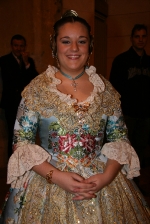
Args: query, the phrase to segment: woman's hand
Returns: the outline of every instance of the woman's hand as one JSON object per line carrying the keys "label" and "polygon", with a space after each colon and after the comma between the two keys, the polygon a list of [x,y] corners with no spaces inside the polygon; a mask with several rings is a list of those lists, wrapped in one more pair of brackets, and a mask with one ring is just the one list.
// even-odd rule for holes
{"label": "woman's hand", "polygon": [[[111,183],[117,175],[120,170],[121,170],[122,166],[122,165],[118,163],[118,162],[114,160],[108,159],[106,166],[104,170],[104,173],[100,173],[92,176],[82,181],[84,183],[88,183],[86,184],[92,183],[96,184],[95,185],[92,190],[87,193],[91,194],[94,194],[101,190],[104,187]],[[80,194],[80,189],[76,189],[76,193]]]}
{"label": "woman's hand", "polygon": [[[91,195],[95,195],[96,198],[96,193],[102,189],[104,187],[108,185],[111,181],[110,181],[105,173],[100,173],[95,175],[94,175],[82,181],[82,183],[88,184],[92,183],[96,185],[94,187],[93,185],[92,191],[91,189],[88,193]],[[76,195],[78,197],[75,197],[76,200],[80,200],[87,199],[83,197],[85,196],[81,193],[80,189],[75,189]]]}
{"label": "woman's hand", "polygon": [[73,198],[73,200],[77,200],[90,199],[94,197],[96,197],[95,194],[88,192],[93,192],[95,188],[96,184],[94,183],[86,183],[84,182],[84,178],[77,174],[72,172],[65,172],[57,170],[54,170],[52,180],[52,182],[56,184],[60,187],[69,192],[75,195]]}
{"label": "woman's hand", "polygon": [[106,186],[111,182],[105,173],[101,173],[94,175],[85,180],[83,180],[83,183],[95,183],[95,186],[92,191],[89,191],[90,194],[94,194],[101,190],[102,188]]}
{"label": "woman's hand", "polygon": [[29,57],[29,53],[24,51],[25,52],[21,52],[22,58],[25,64],[26,67],[29,63],[28,59]]}
{"label": "woman's hand", "polygon": [[[84,178],[77,174],[72,172],[64,172],[59,170],[50,164],[46,161],[41,164],[37,165],[36,165],[31,169],[40,175],[45,178],[47,173],[51,170],[53,170],[53,173],[51,181],[56,184],[63,189],[75,195],[76,196],[72,199],[77,200],[90,199],[96,196],[93,193],[91,194],[88,192],[92,191],[95,186],[95,183],[85,183],[83,182]],[[78,194],[76,191],[78,188],[80,191]]]}
{"label": "woman's hand", "polygon": [[94,198],[96,197],[95,193],[96,193],[105,186],[107,185],[115,178],[122,166],[117,161],[108,159],[104,173],[94,175],[85,180],[84,178],[77,174],[72,172],[64,172],[59,170],[47,162],[46,161],[39,165],[35,165],[32,169],[40,175],[44,177],[45,179],[46,173],[47,173],[51,170],[53,170],[52,181],[54,183],[65,190],[75,195],[72,200],[81,200]]}

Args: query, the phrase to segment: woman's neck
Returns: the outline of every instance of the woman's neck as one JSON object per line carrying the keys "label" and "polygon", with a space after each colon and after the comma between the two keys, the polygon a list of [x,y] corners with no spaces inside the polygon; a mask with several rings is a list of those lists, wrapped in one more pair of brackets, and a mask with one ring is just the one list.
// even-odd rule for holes
{"label": "woman's neck", "polygon": [[61,75],[65,76],[67,78],[72,79],[70,78],[74,79],[79,76],[80,78],[84,73],[85,69],[84,68],[76,70],[67,70],[63,68],[60,67],[59,72],[60,70]]}

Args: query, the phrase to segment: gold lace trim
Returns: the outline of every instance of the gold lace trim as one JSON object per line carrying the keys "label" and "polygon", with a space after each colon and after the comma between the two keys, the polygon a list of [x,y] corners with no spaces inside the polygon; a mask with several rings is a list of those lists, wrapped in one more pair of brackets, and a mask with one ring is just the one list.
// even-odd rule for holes
{"label": "gold lace trim", "polygon": [[[74,223],[90,224],[107,223],[111,224],[118,223],[131,223],[129,224],[143,223],[148,224],[149,222],[150,212],[149,208],[143,205],[143,200],[139,192],[135,190],[131,182],[127,180],[123,174],[119,173],[112,183],[102,189],[97,193],[97,197],[90,200],[86,200],[76,201],[72,200],[73,195],[70,193],[65,191],[57,185],[53,184],[47,184],[46,180],[42,177],[37,174],[36,173],[27,188],[24,201],[25,202],[19,215],[18,223],[24,224],[28,223],[29,224],[37,223],[41,224],[53,224]],[[97,170],[104,170],[105,165],[101,162],[97,160],[91,166],[91,174],[100,172]],[[83,166],[83,170],[76,169],[72,169],[71,172],[79,173],[83,177],[87,178],[88,172]],[[66,171],[71,171],[66,168]]]}
{"label": "gold lace trim", "polygon": [[[73,105],[76,103],[76,99],[72,99],[70,95],[63,94],[57,90],[57,86],[61,81],[55,78],[55,74],[58,70],[55,67],[49,66],[49,68],[43,73],[32,80],[30,84],[26,87],[22,93],[22,97],[25,99],[25,103],[28,108],[33,111],[37,112],[44,117],[55,116],[59,120],[60,124],[66,131],[72,131],[79,126],[78,119],[79,119]],[[89,80],[94,84],[94,89],[90,97],[86,98],[88,99],[82,103],[83,104],[88,102],[89,104],[88,110],[84,113],[85,117],[84,116],[85,123],[89,125],[89,127],[93,132],[97,132],[99,130],[100,120],[101,116],[104,114],[108,116],[113,115],[115,110],[117,110],[120,106],[120,102],[119,98],[120,96],[108,81],[104,77],[97,75],[95,71],[93,66],[86,70],[86,71],[89,76]]]}

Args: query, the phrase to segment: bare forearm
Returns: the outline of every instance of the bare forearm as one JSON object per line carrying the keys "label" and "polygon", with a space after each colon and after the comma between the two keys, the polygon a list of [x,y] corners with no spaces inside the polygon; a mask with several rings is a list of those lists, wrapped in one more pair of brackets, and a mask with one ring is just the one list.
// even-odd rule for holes
{"label": "bare forearm", "polygon": [[111,182],[117,175],[120,170],[121,170],[122,166],[122,165],[117,162],[116,160],[108,159],[104,172],[105,176],[107,176],[107,179],[110,184]]}
{"label": "bare forearm", "polygon": [[58,169],[56,168],[46,161],[41,164],[37,165],[36,165],[31,169],[40,175],[45,178],[47,173],[51,170],[55,170],[54,171]]}
{"label": "bare forearm", "polygon": [[52,176],[50,177],[50,181],[55,184],[56,184],[60,187],[68,192],[72,193],[72,194],[76,195],[76,189],[80,189],[81,193],[73,198],[75,200],[90,199],[96,196],[94,195],[96,194],[89,194],[88,192],[92,190],[95,185],[94,183],[90,183],[88,184],[82,183],[83,179],[84,178],[75,173],[71,172],[60,171],[56,168],[47,162],[46,161],[41,164],[35,166],[31,169],[43,177],[46,178],[46,174],[50,172],[49,171],[53,170]]}

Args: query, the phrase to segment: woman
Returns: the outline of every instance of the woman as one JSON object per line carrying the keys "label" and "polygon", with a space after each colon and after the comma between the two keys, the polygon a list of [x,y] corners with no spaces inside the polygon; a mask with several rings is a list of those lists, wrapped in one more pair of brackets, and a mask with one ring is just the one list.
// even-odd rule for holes
{"label": "woman", "polygon": [[[93,223],[97,224],[104,223],[149,223],[150,219],[150,214],[148,209],[140,194],[134,187],[132,183],[129,179],[139,175],[139,162],[136,154],[134,150],[131,146],[127,138],[127,131],[120,108],[119,94],[113,88],[109,82],[102,77],[96,74],[96,69],[92,66],[88,68],[88,60],[93,47],[93,41],[88,23],[71,10],[64,14],[62,18],[55,23],[54,28],[54,33],[51,37],[52,56],[57,58],[58,65],[58,69],[50,65],[47,70],[32,81],[24,90],[22,94],[22,100],[19,107],[14,130],[14,152],[9,161],[8,168],[8,183],[11,183],[12,189],[6,204],[3,223],[20,223],[73,224],[77,223],[86,224]],[[35,145],[35,139],[37,128],[39,131],[41,146]],[[108,143],[103,145],[105,131]]]}

